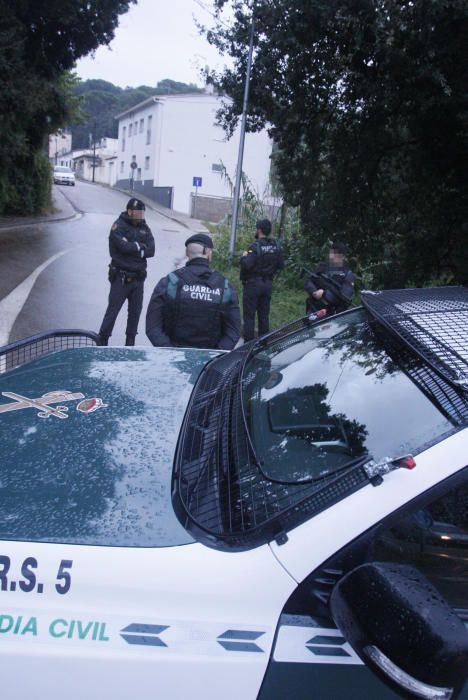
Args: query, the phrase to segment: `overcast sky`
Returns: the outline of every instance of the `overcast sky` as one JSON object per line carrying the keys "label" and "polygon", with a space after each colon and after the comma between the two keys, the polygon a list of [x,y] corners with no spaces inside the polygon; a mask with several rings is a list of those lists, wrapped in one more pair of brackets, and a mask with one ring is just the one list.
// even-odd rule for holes
{"label": "overcast sky", "polygon": [[82,79],[103,79],[121,87],[142,85],[155,86],[157,82],[165,78],[188,83],[204,84],[200,75],[200,69],[207,65],[211,68],[222,68],[225,62],[198,32],[193,17],[210,26],[212,18],[207,10],[212,11],[212,0],[138,0],[137,5],[132,5],[128,13],[120,16],[120,24],[109,47],[100,47],[93,58],[89,56],[78,61],[76,71]]}

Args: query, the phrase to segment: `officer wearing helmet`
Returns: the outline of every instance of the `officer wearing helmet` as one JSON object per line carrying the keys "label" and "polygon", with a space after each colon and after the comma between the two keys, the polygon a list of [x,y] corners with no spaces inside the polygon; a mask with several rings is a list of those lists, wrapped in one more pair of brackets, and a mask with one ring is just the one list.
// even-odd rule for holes
{"label": "officer wearing helmet", "polygon": [[185,266],[171,273],[159,281],[154,290],[149,303],[146,318],[146,334],[153,345],[162,346],[209,348],[231,350],[236,344],[240,336],[240,313],[237,295],[235,290],[224,276],[210,268],[213,252],[213,242],[209,235],[198,233],[188,238],[185,243],[188,261]]}
{"label": "officer wearing helmet", "polygon": [[254,339],[255,316],[258,315],[258,336],[265,335],[269,330],[269,316],[273,276],[284,267],[283,257],[279,243],[270,236],[271,230],[271,223],[267,218],[256,222],[255,240],[243,254],[240,260],[240,278],[243,284],[243,308],[244,338],[245,342]]}
{"label": "officer wearing helmet", "polygon": [[328,261],[319,263],[309,276],[305,284],[305,289],[308,294],[306,305],[306,312],[310,313],[314,311],[325,310],[326,315],[333,315],[346,310],[351,303],[354,291],[355,276],[348,266],[346,259],[346,244],[337,241],[331,244],[328,255]]}
{"label": "officer wearing helmet", "polygon": [[126,211],[121,213],[112,226],[109,237],[109,248],[111,259],[109,267],[109,280],[111,284],[107,308],[99,332],[99,341],[101,345],[108,345],[108,340],[111,335],[117,317],[125,301],[128,301],[128,314],[126,332],[126,346],[134,346],[140,315],[142,310],[144,281],[146,277],[147,259],[154,256],[155,250],[155,245],[152,233],[145,221],[145,205],[140,199],[132,198],[127,204]]}

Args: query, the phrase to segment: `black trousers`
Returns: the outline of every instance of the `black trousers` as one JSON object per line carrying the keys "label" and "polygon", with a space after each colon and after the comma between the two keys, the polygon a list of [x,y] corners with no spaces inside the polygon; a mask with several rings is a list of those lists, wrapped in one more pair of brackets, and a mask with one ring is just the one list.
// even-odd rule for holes
{"label": "black trousers", "polygon": [[308,314],[322,309],[326,309],[328,307],[320,300],[318,300],[314,299],[311,295],[307,298],[306,303],[306,313]]}
{"label": "black trousers", "polygon": [[99,333],[103,337],[108,338],[112,333],[113,328],[118,315],[125,301],[128,300],[128,315],[127,320],[126,335],[135,337],[137,334],[138,325],[143,303],[143,298],[144,280],[140,279],[135,279],[129,282],[122,283],[122,278],[119,274],[111,283],[109,295],[108,306],[103,319]]}
{"label": "black trousers", "polygon": [[258,315],[258,333],[259,337],[269,332],[269,316],[272,291],[272,280],[268,278],[263,278],[259,277],[248,280],[243,283],[243,311],[244,339],[245,343],[254,338],[255,316]]}

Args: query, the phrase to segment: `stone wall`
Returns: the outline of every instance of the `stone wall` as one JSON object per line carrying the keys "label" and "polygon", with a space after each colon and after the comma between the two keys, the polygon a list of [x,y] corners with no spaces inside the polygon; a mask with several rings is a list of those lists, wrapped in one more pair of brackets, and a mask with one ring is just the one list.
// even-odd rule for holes
{"label": "stone wall", "polygon": [[190,216],[196,219],[216,223],[232,213],[232,198],[213,197],[191,194],[191,207]]}

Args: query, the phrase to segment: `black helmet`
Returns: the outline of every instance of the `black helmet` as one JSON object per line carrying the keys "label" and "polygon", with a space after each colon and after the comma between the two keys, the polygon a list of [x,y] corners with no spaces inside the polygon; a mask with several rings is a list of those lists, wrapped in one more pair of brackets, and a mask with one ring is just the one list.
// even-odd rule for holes
{"label": "black helmet", "polygon": [[330,245],[330,250],[333,250],[335,253],[345,255],[347,254],[347,247],[345,243],[339,241],[335,241]]}
{"label": "black helmet", "polygon": [[128,201],[126,209],[129,210],[141,210],[145,211],[146,208],[144,202],[136,198],[133,198]]}
{"label": "black helmet", "polygon": [[205,248],[213,249],[213,242],[210,236],[206,234],[202,233],[196,233],[188,238],[185,242],[185,247],[192,243],[197,243],[201,245]]}

